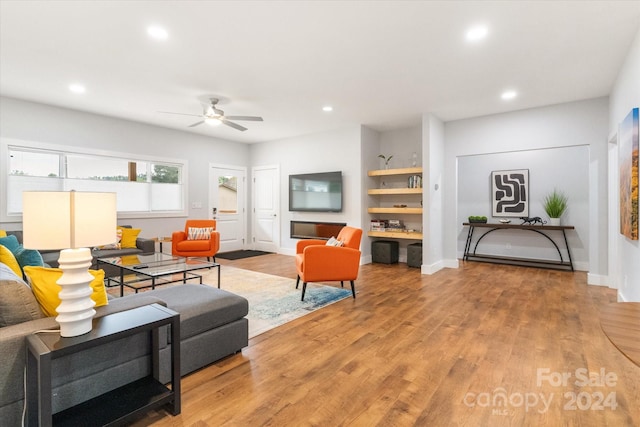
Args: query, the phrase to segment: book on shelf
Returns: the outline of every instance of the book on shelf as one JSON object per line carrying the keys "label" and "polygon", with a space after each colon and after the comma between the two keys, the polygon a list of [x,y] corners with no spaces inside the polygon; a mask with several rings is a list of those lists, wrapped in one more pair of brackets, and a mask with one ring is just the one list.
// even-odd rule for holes
{"label": "book on shelf", "polygon": [[422,188],[422,176],[420,175],[413,175],[408,177],[408,188]]}

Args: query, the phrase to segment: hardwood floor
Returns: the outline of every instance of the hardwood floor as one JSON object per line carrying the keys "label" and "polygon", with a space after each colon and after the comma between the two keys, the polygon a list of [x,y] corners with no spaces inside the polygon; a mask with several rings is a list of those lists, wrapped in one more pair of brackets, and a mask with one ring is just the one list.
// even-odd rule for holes
{"label": "hardwood floor", "polygon": [[[460,269],[445,269],[432,276],[420,275],[419,270],[402,264],[392,265],[371,264],[362,266],[356,285],[357,299],[346,299],[251,339],[249,346],[239,353],[182,379],[182,414],[176,417],[155,411],[136,425],[173,426],[343,425],[364,426],[559,426],[640,426],[640,368],[624,357],[605,337],[599,323],[599,307],[616,300],[615,290],[586,285],[586,274],[469,262],[461,262]],[[295,278],[293,257],[268,255],[236,261],[220,260],[221,264]]]}

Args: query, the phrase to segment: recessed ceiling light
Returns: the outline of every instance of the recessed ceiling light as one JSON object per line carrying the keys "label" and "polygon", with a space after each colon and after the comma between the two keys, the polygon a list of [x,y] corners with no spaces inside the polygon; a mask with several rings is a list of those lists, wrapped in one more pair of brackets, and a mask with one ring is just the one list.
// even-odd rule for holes
{"label": "recessed ceiling light", "polygon": [[501,98],[504,100],[509,100],[514,98],[517,96],[517,92],[512,90],[508,91],[506,91],[502,93]]}
{"label": "recessed ceiling light", "polygon": [[488,29],[486,26],[480,25],[482,26],[476,26],[469,29],[466,34],[466,39],[473,42],[478,41],[485,38],[488,34]]}
{"label": "recessed ceiling light", "polygon": [[69,88],[70,91],[74,93],[81,94],[86,92],[86,88],[82,85],[78,84],[70,84],[68,88]]}
{"label": "recessed ceiling light", "polygon": [[148,27],[147,32],[152,38],[159,40],[166,40],[168,37],[168,33],[164,28],[157,26],[150,26],[152,27]]}
{"label": "recessed ceiling light", "polygon": [[330,112],[333,111],[333,107],[331,106],[325,106],[321,109],[326,112]]}

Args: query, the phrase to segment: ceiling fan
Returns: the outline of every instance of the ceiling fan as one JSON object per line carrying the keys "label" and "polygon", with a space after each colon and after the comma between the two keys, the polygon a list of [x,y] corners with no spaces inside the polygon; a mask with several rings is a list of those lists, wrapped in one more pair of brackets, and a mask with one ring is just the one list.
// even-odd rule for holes
{"label": "ceiling fan", "polygon": [[205,106],[203,114],[199,115],[182,113],[159,111],[161,113],[200,117],[201,120],[188,126],[189,127],[194,127],[206,123],[212,126],[216,126],[222,123],[235,129],[246,132],[247,128],[238,124],[233,122],[232,120],[248,121],[263,121],[263,117],[251,116],[225,116],[224,111],[216,107],[219,101],[219,98],[209,98],[209,104]]}

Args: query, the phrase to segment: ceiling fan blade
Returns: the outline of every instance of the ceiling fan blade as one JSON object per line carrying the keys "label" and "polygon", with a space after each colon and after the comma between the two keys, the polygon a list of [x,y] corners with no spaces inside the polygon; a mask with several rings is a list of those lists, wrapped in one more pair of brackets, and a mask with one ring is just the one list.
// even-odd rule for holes
{"label": "ceiling fan blade", "polygon": [[173,112],[159,111],[157,112],[160,113],[169,114],[180,115],[189,116],[198,117],[202,117],[202,115],[198,115],[182,113]]}
{"label": "ceiling fan blade", "polygon": [[263,119],[262,117],[252,116],[225,116],[227,119],[234,120],[254,121],[263,121]]}
{"label": "ceiling fan blade", "polygon": [[202,124],[206,122],[202,121],[198,121],[200,122],[197,122],[193,124],[188,126],[189,127],[194,127]]}
{"label": "ceiling fan blade", "polygon": [[226,117],[220,121],[224,124],[238,130],[242,131],[246,131],[248,129],[244,127],[235,123],[228,121]]}

